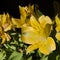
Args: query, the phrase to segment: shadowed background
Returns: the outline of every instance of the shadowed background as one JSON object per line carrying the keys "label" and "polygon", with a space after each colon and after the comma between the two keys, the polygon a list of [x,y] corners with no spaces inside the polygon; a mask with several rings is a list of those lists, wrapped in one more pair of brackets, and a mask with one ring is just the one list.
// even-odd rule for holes
{"label": "shadowed background", "polygon": [[[4,13],[3,12],[7,13],[7,12],[12,16],[17,18],[21,17],[19,15],[19,10],[18,6],[21,5],[21,6],[25,6],[29,4],[37,4],[38,5],[40,10],[42,13],[51,17],[53,17],[55,12],[53,5],[53,2],[56,0],[0,0],[0,14]],[[55,1],[60,2],[58,0]]]}

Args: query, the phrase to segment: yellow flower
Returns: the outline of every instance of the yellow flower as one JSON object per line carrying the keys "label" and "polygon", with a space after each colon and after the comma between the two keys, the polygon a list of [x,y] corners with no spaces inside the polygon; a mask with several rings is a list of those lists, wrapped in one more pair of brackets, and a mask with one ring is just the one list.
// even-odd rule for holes
{"label": "yellow flower", "polygon": [[2,39],[1,45],[2,44],[6,42],[7,41],[5,40],[10,41],[11,37],[6,33],[4,31],[2,27],[0,25],[0,36]]}
{"label": "yellow flower", "polygon": [[13,25],[12,24],[10,17],[8,13],[7,14],[3,13],[5,14],[0,15],[0,23],[4,30],[5,31],[11,30]]}
{"label": "yellow flower", "polygon": [[31,6],[30,3],[29,5],[24,7],[26,12],[27,16],[32,16],[30,15],[34,13],[34,5]]}
{"label": "yellow flower", "polygon": [[17,28],[21,28],[21,23],[20,19],[12,18],[12,22],[16,29]]}
{"label": "yellow flower", "polygon": [[2,40],[1,44],[3,44],[7,41],[10,41],[11,37],[6,33],[2,34],[4,35],[1,35]]}
{"label": "yellow flower", "polygon": [[56,31],[59,32],[60,30],[60,20],[58,16],[55,17],[56,25]]}
{"label": "yellow flower", "polygon": [[19,10],[21,15],[20,18],[21,19],[12,18],[12,22],[16,27],[17,28],[21,28],[21,27],[25,22],[27,14],[26,16],[26,14],[25,7],[23,7],[19,6]]}
{"label": "yellow flower", "polygon": [[6,31],[11,30],[12,26],[12,24],[9,17],[9,14],[4,14],[0,15],[0,36],[2,39],[2,40],[1,44],[5,43],[6,39],[8,42],[11,38],[6,32],[5,34]]}
{"label": "yellow flower", "polygon": [[29,18],[32,13],[34,9],[34,5],[31,6],[30,4],[27,8],[27,6],[23,7],[19,6],[20,18],[21,19],[12,18],[12,22],[16,27],[17,28],[21,28],[24,23],[25,25],[27,18],[27,16],[29,16]]}
{"label": "yellow flower", "polygon": [[44,16],[44,15],[40,17],[39,20],[40,24],[42,27],[43,29],[46,25],[47,24],[52,24],[52,23],[51,19],[47,16]]}
{"label": "yellow flower", "polygon": [[19,6],[19,10],[21,15],[20,18],[21,24],[25,23],[25,20],[27,15],[25,9],[25,7],[23,7]]}
{"label": "yellow flower", "polygon": [[60,20],[58,16],[58,14],[55,18],[56,24],[56,30],[57,32],[55,36],[57,39],[58,40],[60,41]]}
{"label": "yellow flower", "polygon": [[[46,55],[48,55],[57,48],[56,47],[54,40],[52,37],[49,37],[51,31],[51,24],[52,24],[52,22],[51,19],[48,17],[47,16],[44,16],[44,18],[41,19],[41,17],[43,17],[43,16],[39,17],[38,22],[36,19],[32,14],[31,18],[30,18],[30,25],[24,24],[22,28],[22,39],[24,43],[26,43],[26,44],[30,44],[30,46],[26,50],[27,53],[30,53],[32,51],[36,49],[39,49],[40,52]],[[49,19],[47,20],[47,18]],[[41,20],[43,20],[42,22]],[[49,23],[50,20],[50,23]],[[44,23],[44,24],[43,23]],[[42,25],[43,24],[43,25]],[[43,28],[44,27],[44,28]]]}
{"label": "yellow flower", "polygon": [[60,33],[56,33],[55,38],[56,36],[57,40],[59,40],[60,42]]}

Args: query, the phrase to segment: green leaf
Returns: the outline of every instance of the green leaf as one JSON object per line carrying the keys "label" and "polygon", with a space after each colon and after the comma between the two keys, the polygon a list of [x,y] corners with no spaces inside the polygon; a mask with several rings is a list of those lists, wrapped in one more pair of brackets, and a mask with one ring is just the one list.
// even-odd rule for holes
{"label": "green leaf", "polygon": [[8,60],[21,60],[23,56],[23,52],[20,52],[14,51],[11,55]]}
{"label": "green leaf", "polygon": [[56,60],[60,60],[60,55],[57,55],[56,58]]}
{"label": "green leaf", "polygon": [[48,60],[48,56],[45,56],[45,55],[40,59],[43,60]]}
{"label": "green leaf", "polygon": [[32,60],[32,56],[31,56],[26,60]]}
{"label": "green leaf", "polygon": [[0,54],[0,60],[4,60],[6,56],[6,55],[5,51],[1,51]]}
{"label": "green leaf", "polygon": [[41,52],[38,50],[37,51],[37,52],[41,58],[43,56]]}

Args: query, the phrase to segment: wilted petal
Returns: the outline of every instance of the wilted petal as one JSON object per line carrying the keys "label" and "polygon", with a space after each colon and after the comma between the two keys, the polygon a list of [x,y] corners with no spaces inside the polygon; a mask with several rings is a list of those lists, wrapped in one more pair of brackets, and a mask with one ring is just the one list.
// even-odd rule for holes
{"label": "wilted petal", "polygon": [[31,6],[29,3],[29,6],[27,8],[26,13],[27,11],[27,16],[31,16],[32,13],[33,15],[34,9],[34,5]]}

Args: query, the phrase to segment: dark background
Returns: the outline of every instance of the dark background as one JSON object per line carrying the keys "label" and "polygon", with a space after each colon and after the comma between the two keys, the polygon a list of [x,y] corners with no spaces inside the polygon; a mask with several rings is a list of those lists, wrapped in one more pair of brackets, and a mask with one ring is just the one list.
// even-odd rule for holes
{"label": "dark background", "polygon": [[[24,6],[28,5],[29,3],[32,4],[37,4],[39,7],[40,11],[44,14],[49,16],[52,17],[54,16],[54,8],[53,3],[55,0],[0,0],[0,14],[4,13],[3,12],[7,13],[7,12],[12,16],[17,18],[21,17],[19,15],[19,8],[18,7],[19,5]],[[60,1],[56,0],[58,2],[60,3]]]}

